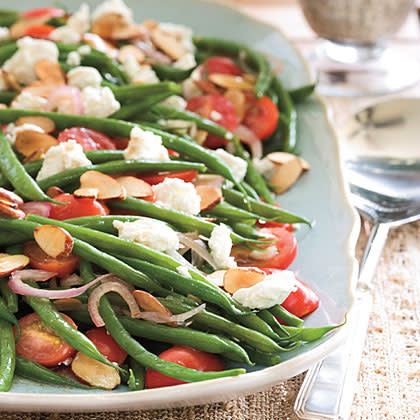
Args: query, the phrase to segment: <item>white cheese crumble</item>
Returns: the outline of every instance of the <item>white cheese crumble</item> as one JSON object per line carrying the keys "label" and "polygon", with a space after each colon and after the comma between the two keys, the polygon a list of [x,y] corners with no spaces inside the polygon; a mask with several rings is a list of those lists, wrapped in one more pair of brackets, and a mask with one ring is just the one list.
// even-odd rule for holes
{"label": "white cheese crumble", "polygon": [[87,116],[97,117],[101,118],[105,118],[111,115],[120,109],[120,104],[115,98],[113,93],[109,87],[96,87],[88,86],[83,89],[82,93],[82,97],[84,108],[84,114]]}
{"label": "white cheese crumble", "polygon": [[192,53],[188,53],[184,55],[178,60],[173,63],[173,67],[176,68],[184,70],[188,70],[196,66],[197,64],[195,58],[195,57]]}
{"label": "white cheese crumble", "polygon": [[213,258],[215,262],[218,269],[224,269],[236,267],[236,263],[233,257],[230,256],[231,251],[233,243],[231,237],[231,231],[226,225],[222,224],[213,229],[210,237],[208,243],[210,250],[210,254]]}
{"label": "white cheese crumble", "polygon": [[188,51],[192,53],[196,50],[195,49],[192,38],[193,38],[193,33],[192,29],[183,25],[171,23],[160,23],[159,26],[160,29],[168,34],[172,35],[178,39],[183,47]]}
{"label": "white cheese crumble", "polygon": [[122,18],[122,22],[128,24],[133,24],[133,15],[132,10],[128,8],[122,0],[106,0],[96,8],[93,12],[92,16],[92,20],[94,21],[105,15],[110,14],[118,14]]}
{"label": "white cheese crumble", "polygon": [[9,72],[16,80],[19,83],[26,85],[31,83],[38,79],[34,69],[35,63],[42,59],[46,59],[50,61],[57,61],[59,54],[57,46],[52,42],[47,40],[35,39],[29,37],[25,37],[18,40],[17,41],[18,50],[10,59],[6,61],[3,67],[5,71]]}
{"label": "white cheese crumble", "polygon": [[223,149],[219,148],[214,153],[230,168],[232,173],[234,177],[237,181],[242,181],[246,175],[247,169],[247,162],[243,159],[239,157],[233,155],[227,152]]}
{"label": "white cheese crumble", "polygon": [[192,73],[191,76],[184,81],[181,85],[183,93],[183,96],[188,100],[194,98],[192,97],[200,96],[202,93],[201,89],[199,88],[195,82],[196,81],[201,79],[201,70],[199,65]]}
{"label": "white cheese crumble", "polygon": [[0,27],[0,41],[4,41],[9,39],[10,37],[10,31],[8,27]]}
{"label": "white cheese crumble", "polygon": [[139,243],[161,252],[176,251],[179,247],[179,240],[176,232],[163,222],[156,220],[143,218],[132,222],[123,222],[116,220],[113,221],[113,225],[118,231],[119,238],[130,241]]}
{"label": "white cheese crumble", "polygon": [[80,54],[76,51],[73,51],[69,53],[67,58],[66,63],[72,66],[79,66],[81,62],[81,58]]}
{"label": "white cheese crumble", "polygon": [[66,25],[59,27],[51,32],[49,36],[50,39],[56,42],[58,42],[66,44],[76,44],[80,42],[81,40],[81,36],[78,32]]}
{"label": "white cheese crumble", "polygon": [[127,147],[124,151],[124,158],[127,160],[148,160],[165,161],[169,160],[168,150],[162,145],[162,137],[149,131],[145,131],[138,127],[134,127],[130,133],[130,140]]}
{"label": "white cheese crumble", "polygon": [[179,272],[178,273],[186,277],[191,277],[188,267],[180,265],[175,269]]}
{"label": "white cheese crumble", "polygon": [[92,163],[86,156],[81,145],[74,140],[70,140],[52,147],[46,152],[42,166],[36,178],[39,181],[66,170],[91,165]]}
{"label": "white cheese crumble", "polygon": [[21,132],[26,131],[35,131],[40,133],[44,133],[44,130],[40,127],[34,124],[29,123],[25,123],[19,126],[14,125],[16,124],[10,123],[7,127],[6,132],[6,136],[11,144],[13,145],[14,144],[16,140],[16,136]]}
{"label": "white cheese crumble", "polygon": [[295,275],[290,271],[284,270],[266,276],[262,282],[248,288],[241,288],[234,293],[232,297],[241,304],[251,309],[263,309],[270,308],[278,304],[283,303],[296,286]]}
{"label": "white cheese crumble", "polygon": [[158,83],[159,79],[155,72],[150,65],[140,65],[134,56],[127,56],[124,60],[122,64],[124,70],[132,83],[137,84],[143,83],[144,84],[149,84]]}
{"label": "white cheese crumble", "polygon": [[200,205],[201,199],[192,183],[183,181],[183,180],[176,178],[166,178],[163,182],[153,186],[152,187],[157,199],[157,204],[193,215],[199,214],[200,210]]}
{"label": "white cheese crumble", "polygon": [[177,95],[174,95],[166,99],[162,102],[162,104],[168,106],[181,110],[185,110],[185,109],[187,105],[187,101],[182,97]]}
{"label": "white cheese crumble", "polygon": [[89,86],[92,87],[100,87],[102,81],[102,77],[98,70],[93,67],[84,66],[80,66],[72,69],[67,73],[68,85],[77,87],[81,90]]}
{"label": "white cheese crumble", "polygon": [[11,108],[18,109],[29,110],[40,111],[44,111],[46,107],[48,101],[44,98],[39,96],[34,95],[27,91],[23,91],[16,97],[15,97],[11,104]]}
{"label": "white cheese crumble", "polygon": [[260,251],[254,250],[250,252],[249,256],[251,259],[260,260],[267,260],[272,258],[278,253],[278,249],[274,246],[270,246]]}
{"label": "white cheese crumble", "polygon": [[90,53],[91,51],[91,47],[88,45],[81,45],[77,50],[77,52],[81,55],[86,55]]}
{"label": "white cheese crumble", "polygon": [[254,166],[261,175],[268,180],[270,180],[274,174],[275,168],[276,168],[275,164],[271,162],[268,158],[259,159],[255,157],[252,161],[252,162]]}

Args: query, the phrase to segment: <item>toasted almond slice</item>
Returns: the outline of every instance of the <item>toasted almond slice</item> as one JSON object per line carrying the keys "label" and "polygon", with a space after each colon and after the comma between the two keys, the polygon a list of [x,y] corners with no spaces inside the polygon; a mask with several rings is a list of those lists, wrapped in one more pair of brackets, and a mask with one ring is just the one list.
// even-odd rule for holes
{"label": "toasted almond slice", "polygon": [[118,386],[121,382],[120,375],[116,369],[108,365],[106,365],[79,352],[78,351],[72,362],[71,368],[76,376],[93,386],[99,387],[111,390]]}
{"label": "toasted almond slice", "polygon": [[219,86],[227,89],[232,88],[243,90],[253,90],[254,84],[247,81],[242,77],[233,75],[217,73],[213,73],[208,76],[208,78],[211,82]]}
{"label": "toasted almond slice", "polygon": [[310,165],[305,159],[298,157],[298,159],[301,165],[303,171],[307,171],[310,170]]}
{"label": "toasted almond slice", "polygon": [[39,150],[33,152],[29,155],[24,158],[23,163],[25,164],[32,161],[36,161],[44,158],[45,153]]}
{"label": "toasted almond slice", "polygon": [[256,77],[252,74],[248,73],[244,73],[242,76],[244,80],[250,83],[255,84],[256,82]]}
{"label": "toasted almond slice", "polygon": [[234,294],[238,290],[242,288],[248,288],[254,285],[263,281],[266,275],[263,271],[257,268],[253,267],[246,268],[234,268],[228,269],[224,275],[223,280],[223,286],[225,290],[229,293]]}
{"label": "toasted almond slice", "polygon": [[28,92],[35,96],[39,96],[44,98],[48,98],[51,94],[57,87],[56,85],[52,85],[43,83],[37,83],[41,81],[37,81],[29,85],[22,89],[22,91]]}
{"label": "toasted almond slice", "polygon": [[51,198],[53,198],[65,192],[60,188],[56,186],[52,186],[47,189],[46,194]]}
{"label": "toasted almond slice", "polygon": [[91,28],[91,32],[100,36],[105,39],[112,39],[112,35],[114,31],[119,27],[124,26],[123,18],[120,14],[116,13],[107,13],[102,15],[94,21]]}
{"label": "toasted almond slice", "polygon": [[235,110],[240,122],[243,120],[246,110],[246,98],[244,92],[239,89],[235,88],[231,88],[226,91],[224,95],[227,99],[231,101],[235,109]]}
{"label": "toasted almond slice", "polygon": [[9,198],[0,197],[0,203],[1,205],[10,207],[12,209],[16,209],[18,208],[18,204],[8,199]]}
{"label": "toasted almond slice", "polygon": [[106,200],[115,199],[126,199],[126,191],[124,187],[117,181],[113,178],[107,175],[97,171],[86,171],[80,178],[80,188],[93,188],[98,190],[98,199]]}
{"label": "toasted almond slice", "polygon": [[96,188],[79,188],[73,192],[73,195],[78,198],[91,198],[95,199],[98,198],[99,190]]}
{"label": "toasted almond slice", "polygon": [[26,215],[22,210],[16,207],[16,204],[11,202],[7,200],[0,200],[0,215],[17,219],[23,219],[27,216]]}
{"label": "toasted almond slice", "polygon": [[0,187],[0,198],[6,199],[20,206],[21,204],[22,206],[24,202],[22,198],[13,192],[10,191],[6,189]]}
{"label": "toasted almond slice", "polygon": [[154,30],[154,29],[158,28],[159,25],[157,21],[150,19],[147,20],[143,22],[142,23],[143,26],[150,31]]}
{"label": "toasted almond slice", "polygon": [[3,78],[7,86],[10,90],[12,90],[20,92],[22,88],[20,84],[18,83],[16,79],[12,74],[8,72],[3,69],[2,72]]}
{"label": "toasted almond slice", "polygon": [[41,225],[34,229],[34,238],[36,242],[43,251],[50,257],[55,258],[65,257],[71,254],[73,247],[74,240],[69,233],[65,230],[57,226],[51,225]]}
{"label": "toasted almond slice", "polygon": [[208,80],[200,79],[198,80],[194,80],[194,84],[200,89],[204,92],[210,94],[220,94],[221,92],[215,85]]}
{"label": "toasted almond slice", "polygon": [[204,144],[208,136],[208,132],[204,130],[198,129],[197,128],[195,135],[193,136],[196,142],[200,145]]}
{"label": "toasted almond slice", "polygon": [[157,48],[161,50],[171,58],[174,60],[178,60],[184,56],[188,52],[180,42],[172,35],[164,32],[158,27],[153,30],[151,35],[151,39],[153,43]]}
{"label": "toasted almond slice", "polygon": [[36,131],[30,130],[20,131],[16,136],[15,147],[19,152],[25,156],[31,155],[35,152],[40,152],[44,153],[50,148],[58,144],[57,139],[50,135],[45,133],[40,133]]}
{"label": "toasted almond slice", "polygon": [[14,271],[19,270],[23,268],[28,265],[30,261],[28,257],[24,255],[9,255],[5,255],[0,257],[0,277],[6,276],[10,274]]}
{"label": "toasted almond slice", "polygon": [[47,84],[50,84],[58,86],[66,84],[65,74],[57,61],[50,61],[46,59],[41,59],[35,63],[35,72],[39,79]]}
{"label": "toasted almond slice", "polygon": [[118,62],[123,63],[128,56],[132,56],[136,59],[138,63],[142,63],[145,59],[145,55],[143,53],[140,49],[133,45],[126,45],[122,47],[121,47],[118,53]]}
{"label": "toasted almond slice", "polygon": [[277,165],[277,164],[280,165],[288,163],[289,161],[296,160],[297,156],[293,154],[285,152],[273,152],[267,155],[267,159],[271,162]]}
{"label": "toasted almond slice", "polygon": [[200,206],[200,211],[208,211],[214,208],[218,204],[219,204],[223,197],[221,189],[213,186],[207,185],[202,185],[195,188],[197,193],[201,197]]}
{"label": "toasted almond slice", "polygon": [[118,52],[114,45],[107,41],[97,34],[93,33],[85,33],[83,36],[83,41],[90,46],[98,50],[99,51],[106,53],[109,57],[113,58],[117,58]]}
{"label": "toasted almond slice", "polygon": [[126,25],[124,26],[118,26],[113,30],[112,35],[112,39],[115,40],[126,40],[136,38],[142,38],[146,35],[147,31],[145,27],[141,25]]}
{"label": "toasted almond slice", "polygon": [[152,195],[153,193],[152,187],[146,182],[142,180],[132,176],[124,176],[116,178],[116,179],[126,190],[128,196],[139,198],[147,197]]}
{"label": "toasted almond slice", "polygon": [[220,175],[210,174],[198,174],[193,181],[192,181],[195,186],[195,187],[202,186],[212,186],[221,189],[224,182],[224,178]]}
{"label": "toasted almond slice", "polygon": [[206,276],[206,278],[214,284],[220,287],[223,287],[224,285],[224,276],[227,270],[218,270]]}
{"label": "toasted almond slice", "polygon": [[[169,317],[173,314],[155,297],[148,292],[139,290],[135,290],[133,293],[134,298],[141,309],[148,312],[154,312],[159,313],[165,315]],[[169,322],[168,324],[175,327],[177,326],[177,322]]]}
{"label": "toasted almond slice", "polygon": [[276,193],[280,194],[289,189],[297,180],[300,176],[303,170],[301,163],[297,157],[293,159],[288,160],[282,164],[276,164],[273,176],[270,180],[270,184],[273,188]]}
{"label": "toasted almond slice", "polygon": [[24,124],[32,124],[36,125],[42,129],[45,133],[49,133],[54,131],[55,129],[55,124],[53,120],[47,117],[39,116],[24,116],[19,118],[18,118],[15,123],[16,126],[20,126]]}

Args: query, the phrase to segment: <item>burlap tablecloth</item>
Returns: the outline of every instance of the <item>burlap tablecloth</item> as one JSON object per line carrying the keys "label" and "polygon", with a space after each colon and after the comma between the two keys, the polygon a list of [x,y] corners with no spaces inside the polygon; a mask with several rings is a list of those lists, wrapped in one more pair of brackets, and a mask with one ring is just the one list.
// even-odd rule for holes
{"label": "burlap tablecloth", "polygon": [[[420,222],[392,229],[374,280],[374,303],[352,413],[352,420],[420,420],[420,245]],[[224,403],[166,410],[151,410],[142,412],[54,414],[0,413],[0,419],[5,420],[205,420],[297,420],[292,408],[298,391],[303,379],[303,374],[282,383],[268,391]],[[366,236],[363,231],[358,246],[359,255],[364,245]]]}

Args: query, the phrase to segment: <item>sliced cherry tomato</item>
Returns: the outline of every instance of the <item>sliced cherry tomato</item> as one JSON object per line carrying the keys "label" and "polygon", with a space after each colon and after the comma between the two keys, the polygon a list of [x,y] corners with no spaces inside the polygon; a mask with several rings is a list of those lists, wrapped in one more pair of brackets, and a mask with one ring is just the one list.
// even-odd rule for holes
{"label": "sliced cherry tomato", "polygon": [[107,331],[105,328],[95,328],[86,332],[86,336],[93,342],[101,354],[106,357],[106,359],[112,363],[116,363],[120,365],[126,360],[127,354],[117,343],[114,339]]}
{"label": "sliced cherry tomato", "polygon": [[30,264],[33,268],[57,273],[57,277],[63,277],[67,275],[71,274],[77,269],[80,259],[76,254],[70,254],[69,256],[57,258],[53,258],[49,256],[34,242],[28,242],[24,244],[24,253],[30,260]]}
{"label": "sliced cherry tomato", "polygon": [[186,170],[182,171],[167,173],[158,174],[154,173],[149,173],[137,174],[137,177],[145,181],[151,185],[155,185],[161,183],[167,178],[177,178],[181,179],[186,182],[190,182],[194,180],[198,173],[198,171],[194,170]]}
{"label": "sliced cherry tomato", "polygon": [[297,253],[297,241],[293,234],[284,228],[278,227],[266,227],[258,230],[263,233],[274,235],[277,241],[269,246],[275,246],[277,249],[277,253],[271,258],[264,260],[251,259],[249,255],[251,251],[247,248],[241,245],[233,247],[232,254],[240,266],[250,266],[262,268],[267,268],[286,269],[293,261]]}
{"label": "sliced cherry tomato", "polygon": [[[320,300],[314,291],[305,283],[296,277],[296,290],[290,293],[290,294],[287,298],[281,305],[283,307],[288,311],[298,317],[303,317],[311,313],[316,310],[319,306]],[[268,274],[276,273],[275,272],[280,270],[269,268],[264,268],[262,270]]]}
{"label": "sliced cherry tomato", "polygon": [[[34,361],[44,366],[50,367],[55,366],[74,356],[76,350],[70,346],[52,330],[44,324],[36,313],[31,313],[18,320],[22,332],[20,340],[16,344],[16,353],[20,356]],[[70,317],[65,314],[61,313],[62,317],[74,328],[77,329],[76,325]],[[17,328],[13,326],[15,338],[17,338]]]}
{"label": "sliced cherry tomato", "polygon": [[115,150],[116,148],[115,144],[109,137],[102,133],[98,131],[81,127],[74,127],[67,129],[63,130],[59,135],[57,140],[60,142],[66,142],[69,140],[74,140],[82,146],[84,151],[95,150]]}
{"label": "sliced cherry tomato", "polygon": [[[218,94],[212,94],[210,95],[204,95],[195,97],[189,100],[187,103],[186,109],[196,113],[215,122],[230,131],[234,131],[239,124],[239,120],[232,102],[222,95]],[[210,134],[209,133],[203,146],[214,149],[224,145],[228,142],[226,139]]]}
{"label": "sliced cherry tomato", "polygon": [[[173,362],[182,366],[201,371],[220,371],[224,370],[224,365],[217,355],[194,349],[189,347],[179,346],[175,346],[159,354],[159,358],[164,360]],[[156,388],[177,385],[186,383],[186,382],[164,375],[152,369],[147,369],[145,377],[146,388]]]}
{"label": "sliced cherry tomato", "polygon": [[114,138],[112,140],[117,150],[122,150],[126,149],[130,140],[130,138]]}
{"label": "sliced cherry tomato", "polygon": [[278,109],[276,105],[269,97],[265,96],[257,100],[250,95],[247,95],[248,107],[243,120],[243,124],[253,131],[259,139],[264,139],[270,136],[275,130],[277,126],[279,115]]}
{"label": "sliced cherry tomato", "polygon": [[42,24],[32,24],[34,25],[30,25],[25,29],[24,34],[25,36],[29,36],[33,38],[44,39],[48,39],[51,32],[55,30],[56,28],[50,25]]}
{"label": "sliced cherry tomato", "polygon": [[70,194],[65,193],[54,197],[54,200],[65,203],[70,203],[66,205],[53,204],[51,209],[50,218],[58,220],[87,216],[103,216],[109,214],[109,210],[104,204],[97,200],[92,198],[77,198]]}
{"label": "sliced cherry tomato", "polygon": [[37,18],[41,17],[48,16],[51,18],[56,18],[61,17],[65,15],[65,11],[61,8],[55,7],[41,7],[39,8],[34,8],[20,13],[20,16],[26,18]]}
{"label": "sliced cherry tomato", "polygon": [[203,70],[208,74],[216,73],[223,74],[227,74],[232,75],[239,76],[243,73],[241,69],[234,61],[229,58],[223,57],[211,57],[206,59],[203,65]]}

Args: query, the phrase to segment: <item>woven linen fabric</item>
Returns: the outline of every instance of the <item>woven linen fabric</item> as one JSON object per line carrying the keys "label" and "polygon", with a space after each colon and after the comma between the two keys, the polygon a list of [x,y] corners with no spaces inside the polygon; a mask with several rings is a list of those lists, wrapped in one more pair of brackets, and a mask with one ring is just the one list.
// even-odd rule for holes
{"label": "woven linen fabric", "polygon": [[[413,223],[391,231],[374,280],[374,303],[353,406],[351,420],[413,420],[420,419],[420,254],[420,223]],[[0,419],[7,420],[210,420],[298,420],[293,411],[293,405],[303,379],[303,375],[299,375],[265,392],[258,393],[224,403],[173,409],[110,413],[38,413],[34,414],[22,413],[0,413]],[[358,246],[359,257],[366,240],[366,234],[362,233]]]}

